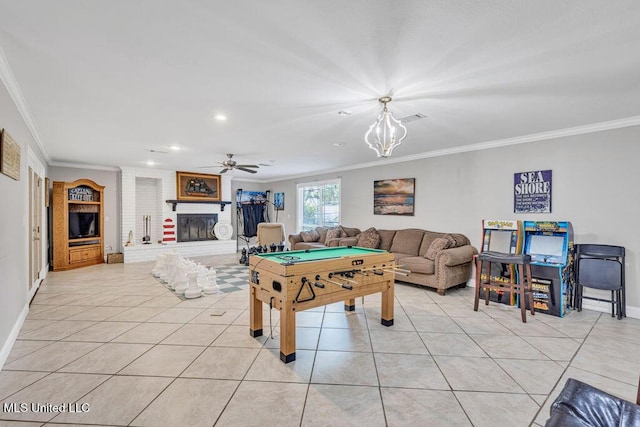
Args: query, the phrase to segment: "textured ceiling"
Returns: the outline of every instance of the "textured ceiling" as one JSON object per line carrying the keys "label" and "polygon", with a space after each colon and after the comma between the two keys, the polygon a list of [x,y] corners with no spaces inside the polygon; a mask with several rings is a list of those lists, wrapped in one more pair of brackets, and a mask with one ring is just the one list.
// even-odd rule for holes
{"label": "textured ceiling", "polygon": [[[397,118],[421,112],[429,117],[408,124],[407,140],[394,151],[394,158],[413,157],[430,152],[640,116],[640,2],[630,1],[405,1],[359,0],[343,1],[168,1],[0,0],[0,44],[51,163],[146,167],[146,161],[153,160],[157,168],[217,173],[221,168],[198,169],[224,160],[229,151],[239,163],[268,163],[255,175],[232,171],[234,177],[267,180],[376,161],[375,153],[367,148],[362,137],[379,112],[378,97],[389,94],[394,98],[388,106]],[[168,152],[172,143],[184,147],[179,153],[152,153],[148,150]],[[223,124],[212,119],[217,112],[229,116]],[[351,112],[350,116],[337,115],[342,109]]]}

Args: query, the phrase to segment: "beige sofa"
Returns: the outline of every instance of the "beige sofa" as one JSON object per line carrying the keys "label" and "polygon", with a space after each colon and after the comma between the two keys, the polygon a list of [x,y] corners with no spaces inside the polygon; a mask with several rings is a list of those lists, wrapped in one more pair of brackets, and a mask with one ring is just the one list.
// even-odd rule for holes
{"label": "beige sofa", "polygon": [[358,238],[361,232],[361,230],[357,228],[352,228],[339,226],[339,236],[327,239],[327,234],[331,228],[327,227],[317,227],[315,230],[316,236],[311,235],[312,232],[308,232],[306,236],[304,232],[289,235],[288,237],[291,250],[301,250],[319,248],[341,246],[357,246]]}
{"label": "beige sofa", "polygon": [[396,280],[420,285],[436,289],[439,295],[445,295],[447,289],[456,286],[464,286],[471,277],[473,258],[478,252],[470,243],[467,237],[461,234],[445,233],[434,232],[420,229],[405,229],[401,230],[376,230],[382,238],[378,248],[393,252],[397,263],[411,272],[406,276],[396,274]]}
{"label": "beige sofa", "polygon": [[371,228],[362,233],[358,228],[340,227],[340,236],[327,238],[328,229],[316,228],[317,237],[312,233],[302,234],[300,233],[289,235],[290,250],[299,250],[338,246],[358,246],[358,242],[363,242],[364,233],[377,233],[379,240],[374,246],[393,253],[398,264],[410,272],[407,276],[396,274],[396,280],[434,288],[441,295],[446,294],[446,289],[457,286],[465,286],[471,275],[473,258],[478,252],[470,243],[468,238],[462,234],[433,232],[421,229],[385,230]]}

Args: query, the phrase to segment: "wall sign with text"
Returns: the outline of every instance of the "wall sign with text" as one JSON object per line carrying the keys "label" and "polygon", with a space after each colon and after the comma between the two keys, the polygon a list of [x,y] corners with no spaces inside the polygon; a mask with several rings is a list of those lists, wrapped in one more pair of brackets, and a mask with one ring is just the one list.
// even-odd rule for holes
{"label": "wall sign with text", "polygon": [[552,170],[540,170],[538,171],[522,172],[514,174],[514,213],[551,213],[552,189]]}

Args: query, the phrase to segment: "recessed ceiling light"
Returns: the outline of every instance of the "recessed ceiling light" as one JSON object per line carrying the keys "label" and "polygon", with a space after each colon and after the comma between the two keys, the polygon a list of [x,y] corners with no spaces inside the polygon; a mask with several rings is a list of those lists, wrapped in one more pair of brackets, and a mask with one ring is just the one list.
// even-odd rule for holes
{"label": "recessed ceiling light", "polygon": [[177,145],[171,145],[169,148],[173,151],[177,151],[181,150],[181,147]]}
{"label": "recessed ceiling light", "polygon": [[155,165],[155,162],[154,162],[150,160],[145,163],[149,166],[151,166]]}
{"label": "recessed ceiling light", "polygon": [[345,116],[350,116],[352,113],[349,111],[342,110],[338,112],[338,115]]}
{"label": "recessed ceiling light", "polygon": [[216,114],[214,117],[215,120],[220,121],[225,121],[227,120],[227,116],[223,114]]}
{"label": "recessed ceiling light", "polygon": [[343,142],[336,142],[332,144],[334,145],[332,146],[337,147],[342,147],[346,144]]}

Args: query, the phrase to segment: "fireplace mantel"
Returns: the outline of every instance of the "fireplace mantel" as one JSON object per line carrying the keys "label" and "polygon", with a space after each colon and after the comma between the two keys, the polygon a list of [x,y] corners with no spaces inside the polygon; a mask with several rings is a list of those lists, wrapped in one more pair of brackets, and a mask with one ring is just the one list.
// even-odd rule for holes
{"label": "fireplace mantel", "polygon": [[198,204],[220,204],[220,210],[224,212],[225,205],[233,203],[229,201],[209,201],[201,200],[203,201],[195,200],[166,200],[166,204],[167,203],[172,205],[172,211],[176,212],[176,205],[179,204],[186,204],[184,203],[191,204],[195,203]]}

